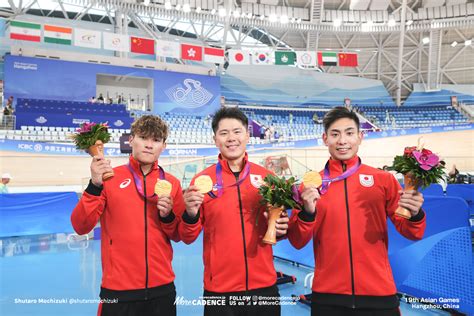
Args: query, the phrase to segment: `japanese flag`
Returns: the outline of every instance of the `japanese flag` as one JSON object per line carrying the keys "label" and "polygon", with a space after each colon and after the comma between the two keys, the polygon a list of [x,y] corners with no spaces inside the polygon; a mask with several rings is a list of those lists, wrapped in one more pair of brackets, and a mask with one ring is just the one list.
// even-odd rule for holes
{"label": "japanese flag", "polygon": [[228,50],[228,58],[229,64],[237,64],[246,65],[250,64],[250,60],[249,53],[241,50],[236,50],[230,49],[232,50]]}

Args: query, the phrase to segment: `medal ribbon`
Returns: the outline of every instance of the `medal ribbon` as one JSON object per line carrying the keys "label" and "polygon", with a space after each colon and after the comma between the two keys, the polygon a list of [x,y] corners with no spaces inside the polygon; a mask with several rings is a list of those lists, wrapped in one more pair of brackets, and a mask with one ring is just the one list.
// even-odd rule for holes
{"label": "medal ribbon", "polygon": [[[153,191],[153,194],[145,196],[144,193],[143,186],[142,188],[142,183],[138,175],[129,163],[128,164],[127,166],[132,175],[134,179],[135,186],[139,194],[144,198],[151,198],[155,196],[156,195]],[[164,180],[165,178],[165,173],[162,167],[158,165],[159,171],[159,179]]]}
{"label": "medal ribbon", "polygon": [[216,166],[216,180],[218,182],[214,185],[213,190],[217,190],[217,197],[212,191],[207,194],[212,198],[216,198],[221,196],[222,194],[223,189],[231,187],[240,185],[248,176],[250,172],[250,164],[251,163],[247,162],[244,168],[244,171],[241,178],[233,184],[226,186],[223,185],[222,169],[222,165],[219,161]]}
{"label": "medal ribbon", "polygon": [[332,178],[329,178],[329,160],[326,164],[324,170],[324,174],[322,182],[323,182],[321,187],[320,190],[320,194],[325,194],[328,190],[329,187],[332,182],[336,182],[347,178],[353,174],[359,169],[361,165],[361,161],[359,157],[358,162],[358,163],[344,172],[340,175],[336,177]]}

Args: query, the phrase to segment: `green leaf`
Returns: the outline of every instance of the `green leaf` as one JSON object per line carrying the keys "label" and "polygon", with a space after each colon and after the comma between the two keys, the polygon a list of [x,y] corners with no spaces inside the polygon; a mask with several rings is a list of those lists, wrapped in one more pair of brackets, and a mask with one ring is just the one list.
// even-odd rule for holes
{"label": "green leaf", "polygon": [[293,176],[287,180],[284,177],[280,178],[276,176],[270,174],[265,177],[263,185],[259,188],[259,192],[262,197],[262,204],[270,204],[276,206],[283,206],[287,209],[302,209],[302,206],[293,199],[293,186],[296,185],[296,180]]}

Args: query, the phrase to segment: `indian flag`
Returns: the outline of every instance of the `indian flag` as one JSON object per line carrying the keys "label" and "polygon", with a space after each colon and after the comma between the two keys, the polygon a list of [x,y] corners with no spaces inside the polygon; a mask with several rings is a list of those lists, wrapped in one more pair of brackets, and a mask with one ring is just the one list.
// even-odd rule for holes
{"label": "indian flag", "polygon": [[51,25],[46,25],[45,23],[44,28],[44,42],[49,43],[61,44],[66,45],[71,45],[72,41],[72,28],[55,26]]}
{"label": "indian flag", "polygon": [[337,60],[338,62],[337,56],[338,55],[334,52],[318,52],[318,65],[323,66],[337,66]]}
{"label": "indian flag", "polygon": [[30,23],[17,21],[11,21],[10,26],[10,39],[21,40],[29,41],[40,42],[41,34],[41,24]]}

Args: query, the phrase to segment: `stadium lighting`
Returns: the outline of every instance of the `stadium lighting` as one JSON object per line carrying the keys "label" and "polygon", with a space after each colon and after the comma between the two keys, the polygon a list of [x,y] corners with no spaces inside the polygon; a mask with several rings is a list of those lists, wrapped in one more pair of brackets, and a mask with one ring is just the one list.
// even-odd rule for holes
{"label": "stadium lighting", "polygon": [[301,23],[302,21],[301,17],[300,19],[299,17],[296,21],[297,23]]}
{"label": "stadium lighting", "polygon": [[191,10],[190,5],[186,3],[186,4],[183,5],[183,10],[185,13],[189,13]]}
{"label": "stadium lighting", "polygon": [[260,15],[259,18],[260,20],[264,20],[265,18],[265,16],[264,15]]}
{"label": "stadium lighting", "polygon": [[277,16],[274,14],[270,14],[269,19],[270,22],[276,22],[277,20]]}
{"label": "stadium lighting", "polygon": [[430,41],[429,37],[425,37],[422,39],[422,43],[424,44],[428,44]]}
{"label": "stadium lighting", "polygon": [[181,6],[182,5],[178,4],[175,6],[175,10],[179,11],[180,9],[181,11]]}
{"label": "stadium lighting", "polygon": [[171,2],[167,1],[164,6],[166,10],[170,10],[172,7]]}
{"label": "stadium lighting", "polygon": [[388,26],[392,27],[396,25],[396,22],[394,18],[392,17],[391,16],[388,22]]}
{"label": "stadium lighting", "polygon": [[295,23],[296,21],[296,20],[293,16],[291,19],[291,23]]}
{"label": "stadium lighting", "polygon": [[226,11],[224,7],[220,7],[218,10],[218,15],[221,17],[225,17],[226,15]]}
{"label": "stadium lighting", "polygon": [[338,18],[334,20],[333,23],[334,27],[338,27],[342,25],[342,20]]}
{"label": "stadium lighting", "polygon": [[413,20],[409,20],[406,22],[406,26],[409,26],[413,24]]}
{"label": "stadium lighting", "polygon": [[233,13],[233,17],[235,18],[239,18],[240,16],[240,12],[237,10],[236,9]]}
{"label": "stadium lighting", "polygon": [[472,40],[466,40],[464,43],[465,46],[468,46],[472,44]]}
{"label": "stadium lighting", "polygon": [[453,41],[451,44],[451,48],[452,46],[453,48],[457,46],[458,44],[458,42],[457,41]]}
{"label": "stadium lighting", "polygon": [[216,14],[216,9],[212,9],[211,12],[212,15]]}
{"label": "stadium lighting", "polygon": [[289,21],[289,20],[287,15],[282,15],[280,18],[280,22],[283,24],[287,24]]}

